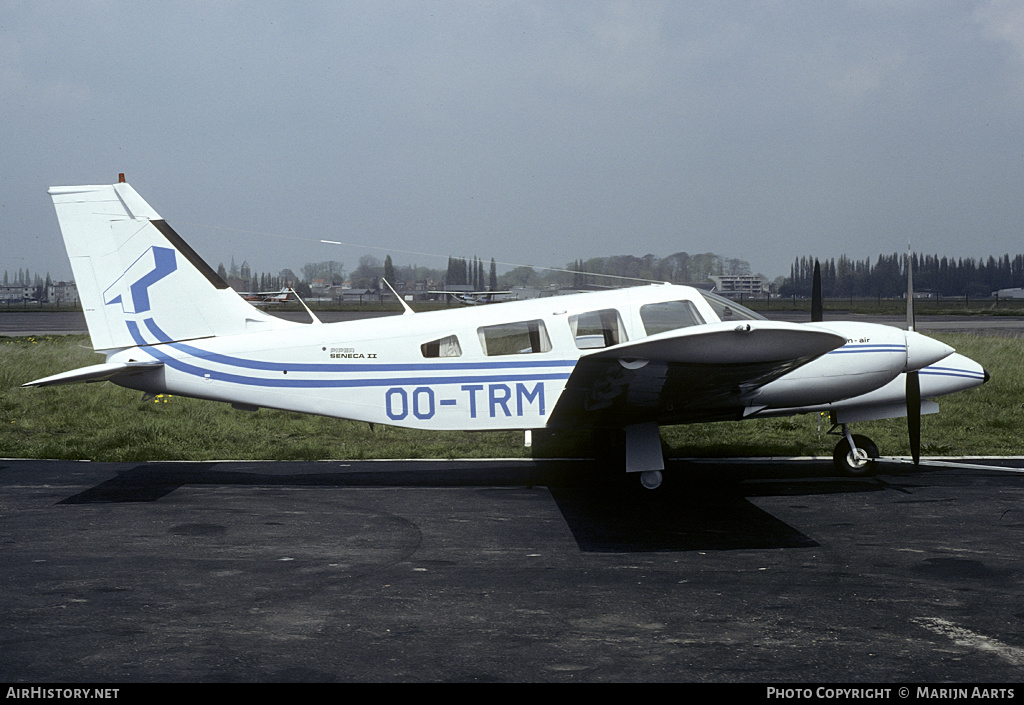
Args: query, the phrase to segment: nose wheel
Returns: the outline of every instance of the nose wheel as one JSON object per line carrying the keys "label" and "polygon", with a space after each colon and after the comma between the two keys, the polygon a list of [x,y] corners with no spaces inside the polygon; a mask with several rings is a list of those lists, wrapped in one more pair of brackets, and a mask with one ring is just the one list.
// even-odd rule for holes
{"label": "nose wheel", "polygon": [[853,477],[866,477],[873,476],[877,470],[877,460],[880,455],[877,445],[865,436],[850,434],[844,425],[844,436],[835,447],[833,454],[833,459],[836,469],[842,474]]}

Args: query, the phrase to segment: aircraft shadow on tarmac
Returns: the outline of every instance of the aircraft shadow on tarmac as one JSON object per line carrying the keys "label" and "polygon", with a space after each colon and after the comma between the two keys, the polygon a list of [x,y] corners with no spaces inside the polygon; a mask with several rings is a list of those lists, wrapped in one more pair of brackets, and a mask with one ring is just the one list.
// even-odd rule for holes
{"label": "aircraft shadow on tarmac", "polygon": [[815,541],[756,506],[750,499],[765,496],[800,496],[885,491],[899,488],[878,479],[857,480],[832,477],[829,463],[802,463],[696,464],[672,461],[667,469],[665,484],[656,491],[643,490],[635,477],[595,469],[593,462],[580,460],[516,463],[422,463],[397,461],[393,464],[328,463],[248,465],[230,470],[231,464],[205,463],[144,463],[119,473],[111,479],[64,500],[60,504],[87,504],[156,501],[184,485],[253,486],[321,486],[326,488],[425,487],[449,488],[547,486],[582,552],[636,552],[793,548],[818,546]]}

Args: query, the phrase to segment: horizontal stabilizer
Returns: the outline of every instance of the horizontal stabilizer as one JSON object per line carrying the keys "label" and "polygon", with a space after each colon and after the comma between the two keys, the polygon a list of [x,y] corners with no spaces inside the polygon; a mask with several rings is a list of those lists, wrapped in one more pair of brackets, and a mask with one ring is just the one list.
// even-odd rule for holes
{"label": "horizontal stabilizer", "polygon": [[85,382],[96,382],[113,380],[115,378],[134,375],[162,367],[164,363],[155,361],[141,362],[107,363],[94,365],[54,375],[23,384],[22,387],[40,387]]}

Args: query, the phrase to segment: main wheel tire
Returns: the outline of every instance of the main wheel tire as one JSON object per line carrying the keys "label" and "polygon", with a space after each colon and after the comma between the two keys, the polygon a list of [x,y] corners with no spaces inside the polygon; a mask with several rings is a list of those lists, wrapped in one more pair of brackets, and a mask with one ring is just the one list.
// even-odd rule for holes
{"label": "main wheel tire", "polygon": [[646,471],[640,473],[640,480],[643,487],[649,490],[654,490],[661,486],[663,479],[662,471]]}
{"label": "main wheel tire", "polygon": [[852,435],[857,451],[856,457],[853,452],[848,441],[844,437],[835,447],[833,457],[835,467],[843,475],[854,477],[871,477],[877,472],[877,459],[880,455],[878,448],[869,438],[859,435]]}

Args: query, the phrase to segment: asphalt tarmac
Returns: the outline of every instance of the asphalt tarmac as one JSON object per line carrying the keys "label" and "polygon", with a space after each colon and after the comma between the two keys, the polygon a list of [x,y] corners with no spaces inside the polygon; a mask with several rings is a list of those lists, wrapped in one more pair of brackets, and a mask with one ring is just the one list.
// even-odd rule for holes
{"label": "asphalt tarmac", "polygon": [[[1019,594],[1024,570],[1024,473],[990,467],[1024,468],[1024,459],[913,466],[887,463],[875,479],[836,479],[825,461],[770,462],[750,459],[734,463],[674,463],[659,491],[643,491],[634,479],[608,475],[585,462],[417,461],[290,463],[83,463],[0,460],[0,683],[278,682],[282,681],[822,683],[1016,683],[1024,674],[1024,605]],[[0,335],[85,332],[80,314],[2,313]],[[1024,336],[1024,318],[921,317],[918,329]]]}
{"label": "asphalt tarmac", "polygon": [[0,460],[0,682],[512,682],[861,683],[1019,683],[1024,672],[1024,561],[1024,470],[1024,459],[931,465],[884,464],[876,479],[836,479],[824,460],[671,463],[661,490],[643,491],[635,479],[606,474],[584,461],[465,461],[114,463]]}

